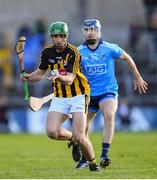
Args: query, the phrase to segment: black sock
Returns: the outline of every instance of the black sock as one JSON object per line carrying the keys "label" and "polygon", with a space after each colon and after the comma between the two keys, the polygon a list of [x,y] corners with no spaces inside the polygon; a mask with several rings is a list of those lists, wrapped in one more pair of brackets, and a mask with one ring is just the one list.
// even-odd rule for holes
{"label": "black sock", "polygon": [[89,164],[95,164],[96,162],[95,156],[92,160],[89,160]]}
{"label": "black sock", "polygon": [[77,143],[77,142],[74,137],[73,135],[69,140],[72,144],[76,145]]}
{"label": "black sock", "polygon": [[82,157],[81,161],[86,162],[87,161],[84,155],[82,155]]}
{"label": "black sock", "polygon": [[108,159],[108,154],[110,146],[110,144],[108,143],[102,143],[102,151],[101,158],[104,157],[102,158]]}

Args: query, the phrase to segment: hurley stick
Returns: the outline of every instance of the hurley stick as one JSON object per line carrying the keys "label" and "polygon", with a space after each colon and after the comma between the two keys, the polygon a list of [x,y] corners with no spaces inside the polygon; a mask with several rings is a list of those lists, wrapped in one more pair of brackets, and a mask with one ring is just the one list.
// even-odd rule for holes
{"label": "hurley stick", "polygon": [[[16,44],[15,49],[17,54],[20,67],[21,73],[21,74],[24,78],[25,72],[23,58],[24,48],[26,40],[27,39],[23,36],[21,36]],[[24,100],[27,101],[29,100],[29,96],[28,87],[27,80],[23,80],[24,96]]]}
{"label": "hurley stick", "polygon": [[42,106],[46,103],[53,98],[54,94],[50,94],[46,96],[41,98],[34,97],[30,96],[29,99],[28,104],[29,102],[29,107],[34,111],[36,112],[37,111],[40,109],[41,109]]}

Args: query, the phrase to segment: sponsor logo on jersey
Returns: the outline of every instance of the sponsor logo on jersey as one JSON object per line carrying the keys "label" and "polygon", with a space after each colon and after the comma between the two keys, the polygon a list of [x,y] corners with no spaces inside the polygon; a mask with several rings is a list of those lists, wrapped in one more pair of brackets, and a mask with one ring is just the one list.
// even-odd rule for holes
{"label": "sponsor logo on jersey", "polygon": [[60,56],[55,58],[61,60],[63,58]]}
{"label": "sponsor logo on jersey", "polygon": [[62,59],[63,58],[59,56],[59,57],[54,58],[56,59],[51,59],[51,58],[48,60],[49,62],[55,64],[56,63],[60,64],[60,63]]}
{"label": "sponsor logo on jersey", "polygon": [[104,64],[101,64],[97,65],[87,65],[85,66],[86,72],[90,75],[98,74],[102,74],[106,73],[106,65]]}
{"label": "sponsor logo on jersey", "polygon": [[51,63],[55,63],[55,61],[56,60],[52,59],[47,60]]}

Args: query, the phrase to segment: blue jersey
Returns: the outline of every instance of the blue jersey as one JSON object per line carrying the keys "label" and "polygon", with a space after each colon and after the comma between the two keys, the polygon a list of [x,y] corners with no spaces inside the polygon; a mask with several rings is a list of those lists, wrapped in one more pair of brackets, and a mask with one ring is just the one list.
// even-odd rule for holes
{"label": "blue jersey", "polygon": [[81,66],[83,74],[85,75],[89,82],[91,91],[91,96],[98,96],[105,93],[118,93],[118,86],[117,81],[115,75],[115,59],[120,58],[121,55],[123,50],[117,45],[115,44],[111,44],[100,40],[98,47],[94,50],[92,50],[88,47],[86,43],[82,44],[78,48],[82,56]]}

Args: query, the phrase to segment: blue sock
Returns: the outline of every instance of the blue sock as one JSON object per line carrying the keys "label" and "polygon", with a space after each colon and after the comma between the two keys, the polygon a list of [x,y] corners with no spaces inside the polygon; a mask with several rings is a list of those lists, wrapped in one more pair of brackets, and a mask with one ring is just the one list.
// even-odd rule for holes
{"label": "blue sock", "polygon": [[108,159],[108,154],[110,146],[110,144],[108,143],[102,143],[102,151],[101,158],[104,157],[102,158]]}

